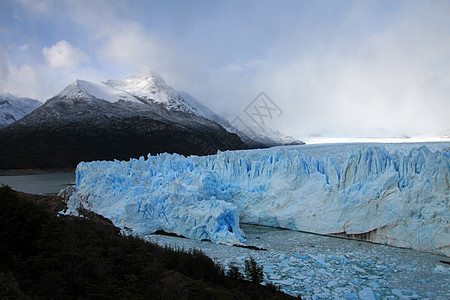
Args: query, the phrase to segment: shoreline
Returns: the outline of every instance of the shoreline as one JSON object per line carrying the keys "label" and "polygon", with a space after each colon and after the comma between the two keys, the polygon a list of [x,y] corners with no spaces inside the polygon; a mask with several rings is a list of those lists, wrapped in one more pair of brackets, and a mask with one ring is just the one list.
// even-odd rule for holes
{"label": "shoreline", "polygon": [[57,169],[0,169],[0,176],[12,176],[31,175],[38,175],[56,173],[75,173],[76,168],[59,168]]}

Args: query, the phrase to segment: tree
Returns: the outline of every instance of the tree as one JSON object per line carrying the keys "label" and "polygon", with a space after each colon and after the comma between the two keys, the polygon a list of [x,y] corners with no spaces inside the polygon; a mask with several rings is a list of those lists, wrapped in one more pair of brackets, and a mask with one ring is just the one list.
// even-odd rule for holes
{"label": "tree", "polygon": [[234,279],[239,280],[243,280],[244,278],[243,274],[241,272],[240,274],[239,268],[234,261],[229,264],[229,268],[227,272],[227,276],[228,276]]}
{"label": "tree", "polygon": [[245,267],[244,271],[246,275],[247,279],[251,281],[256,284],[260,284],[262,281],[264,277],[263,271],[263,267],[257,264],[257,263],[253,257],[250,257],[250,260],[245,260]]}

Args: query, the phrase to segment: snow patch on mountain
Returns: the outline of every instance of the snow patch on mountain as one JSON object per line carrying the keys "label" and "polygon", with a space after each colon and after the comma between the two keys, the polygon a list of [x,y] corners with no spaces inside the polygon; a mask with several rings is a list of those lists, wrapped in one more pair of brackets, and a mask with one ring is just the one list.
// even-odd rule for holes
{"label": "snow patch on mountain", "polygon": [[76,191],[68,201],[69,212],[76,213],[79,206],[92,210],[109,218],[119,227],[131,227],[136,234],[147,234],[160,229],[193,238],[206,238],[216,242],[234,243],[243,239],[239,227],[239,222],[271,226],[323,234],[339,234],[343,236],[356,237],[379,243],[450,255],[450,182],[450,143],[424,144],[394,144],[317,145],[294,147],[279,147],[261,150],[239,151],[228,151],[205,157],[172,155],[165,154],[127,161],[79,163],[76,174]]}
{"label": "snow patch on mountain", "polygon": [[203,117],[220,125],[227,124],[229,125],[228,122],[213,112],[186,92],[179,92],[169,86],[159,74],[152,70],[148,70],[140,75],[133,76],[120,80],[109,80],[104,83],[113,88],[127,93],[148,103],[154,103],[164,106],[166,109],[171,110],[181,111],[193,114],[197,116]]}
{"label": "snow patch on mountain", "polygon": [[217,115],[191,96],[183,92],[178,92],[168,85],[165,82],[160,75],[153,71],[147,71],[146,73],[130,77],[120,80],[109,80],[97,83],[81,80],[77,80],[68,86],[62,91],[55,96],[58,98],[66,98],[70,99],[83,98],[91,99],[94,98],[104,100],[111,103],[115,103],[119,101],[125,101],[136,102],[148,105],[159,105],[168,110],[180,111],[196,115],[217,123],[221,126],[221,123],[227,124],[227,121]]}
{"label": "snow patch on mountain", "polygon": [[136,102],[141,102],[133,96],[127,93],[120,90],[115,89],[103,83],[97,83],[81,80],[77,80],[69,85],[62,91],[55,96],[59,98],[66,98],[70,99],[85,98],[90,99],[94,98],[104,100],[111,103],[115,103],[121,100],[125,101]]}
{"label": "snow patch on mountain", "polygon": [[170,104],[178,96],[176,91],[173,88],[166,84],[162,77],[157,73],[152,71],[148,71],[150,72],[139,75],[133,76],[120,80],[109,80],[105,82],[105,84],[115,89],[120,90],[135,96],[150,100],[156,103],[165,104]]}
{"label": "snow patch on mountain", "polygon": [[267,127],[261,127],[250,120],[245,120],[245,125],[238,122],[230,122],[221,116],[215,113],[187,93],[177,91],[167,84],[159,74],[150,70],[148,70],[144,73],[119,80],[109,80],[97,83],[81,80],[77,80],[68,86],[55,97],[60,98],[65,98],[72,99],[83,98],[88,100],[93,98],[104,100],[111,103],[115,103],[119,101],[127,101],[140,103],[157,110],[156,106],[170,111],[179,111],[201,117],[216,123],[223,127],[227,131],[239,135],[241,139],[253,148],[274,146],[292,144],[302,144],[302,142]]}
{"label": "snow patch on mountain", "polygon": [[12,94],[7,93],[0,95],[0,128],[5,127],[14,122],[20,119],[42,105],[40,101],[34,99],[28,98],[22,98],[13,96]]}

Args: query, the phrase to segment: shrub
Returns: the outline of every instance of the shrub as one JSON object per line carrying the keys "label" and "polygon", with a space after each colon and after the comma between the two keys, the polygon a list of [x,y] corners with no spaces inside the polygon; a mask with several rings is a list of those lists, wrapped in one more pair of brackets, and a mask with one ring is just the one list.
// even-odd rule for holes
{"label": "shrub", "polygon": [[260,284],[262,281],[264,277],[263,271],[263,267],[257,264],[257,263],[253,257],[250,257],[250,260],[245,260],[245,269],[244,269],[247,279],[251,281],[256,284]]}
{"label": "shrub", "polygon": [[243,274],[240,272],[238,267],[235,262],[231,262],[229,265],[229,268],[227,272],[227,276],[233,279],[238,280],[243,280],[244,278]]}
{"label": "shrub", "polygon": [[[84,218],[69,216],[59,216],[47,210],[40,204],[35,203],[35,197],[17,193],[8,187],[0,187],[0,266],[0,299],[184,299],[288,299],[293,298],[267,287],[256,285],[244,280],[236,280],[226,276],[223,267],[217,264],[200,250],[185,251],[177,248],[162,247],[132,236],[123,236],[111,222],[94,214]],[[251,281],[259,283],[262,279],[262,270],[253,259],[247,262]],[[243,278],[236,266],[233,273],[237,279]]]}

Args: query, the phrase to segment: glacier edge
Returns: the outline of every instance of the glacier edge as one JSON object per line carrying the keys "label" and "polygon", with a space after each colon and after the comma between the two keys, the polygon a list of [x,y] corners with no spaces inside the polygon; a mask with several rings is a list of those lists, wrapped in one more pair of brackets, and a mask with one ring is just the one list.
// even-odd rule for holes
{"label": "glacier edge", "polygon": [[231,244],[244,243],[244,234],[239,228],[239,222],[257,224],[323,234],[331,234],[349,237],[363,237],[372,242],[443,254],[450,257],[450,199],[449,169],[450,148],[448,143],[443,143],[434,152],[423,144],[409,145],[408,147],[379,144],[283,147],[262,150],[228,151],[205,157],[162,154],[128,161],[99,161],[79,164],[77,168],[75,193],[68,200],[69,213],[75,213],[79,205],[96,212],[108,218],[121,228],[132,228],[134,235],[146,235],[161,229],[191,238]]}

